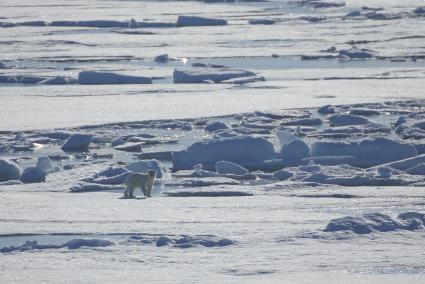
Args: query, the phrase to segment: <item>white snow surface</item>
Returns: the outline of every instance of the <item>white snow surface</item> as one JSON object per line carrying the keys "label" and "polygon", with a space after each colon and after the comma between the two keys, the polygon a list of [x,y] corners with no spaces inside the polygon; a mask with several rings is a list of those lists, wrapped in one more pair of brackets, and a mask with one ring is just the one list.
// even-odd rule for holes
{"label": "white snow surface", "polygon": [[[65,173],[52,174],[46,184],[1,186],[1,203],[0,242],[5,242],[4,238],[14,238],[17,246],[36,239],[40,246],[55,242],[55,237],[63,239],[60,244],[76,239],[93,239],[115,243],[106,247],[93,249],[85,248],[70,251],[66,248],[54,249],[41,249],[24,252],[3,253],[1,271],[4,283],[23,283],[34,279],[48,283],[56,283],[58,279],[79,283],[124,281],[129,282],[149,282],[156,281],[170,283],[181,281],[188,283],[204,282],[213,283],[218,281],[228,283],[254,282],[281,283],[338,283],[345,281],[356,283],[401,283],[408,281],[419,284],[423,279],[423,267],[417,259],[423,257],[420,249],[424,244],[421,231],[400,231],[359,235],[352,233],[335,234],[321,232],[332,219],[348,216],[359,216],[364,213],[379,212],[395,218],[399,213],[425,210],[421,202],[422,188],[399,187],[386,189],[369,187],[353,188],[334,187],[304,188],[279,188],[278,184],[266,190],[250,186],[244,189],[256,195],[243,197],[154,197],[150,199],[122,200],[119,192],[69,193],[68,188],[72,176],[80,176],[97,169],[94,165]],[[186,249],[169,246],[159,247],[136,240],[141,235],[155,242],[162,236],[172,239],[180,239],[180,235],[192,236],[211,235],[238,243],[223,247],[194,246]],[[123,237],[127,239],[133,237],[136,241],[120,241]],[[348,198],[336,198],[345,194]]]}

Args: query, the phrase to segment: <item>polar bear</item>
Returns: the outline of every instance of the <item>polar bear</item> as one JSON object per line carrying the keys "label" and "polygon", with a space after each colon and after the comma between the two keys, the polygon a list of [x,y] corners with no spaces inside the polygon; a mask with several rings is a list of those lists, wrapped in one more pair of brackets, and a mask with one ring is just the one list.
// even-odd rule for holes
{"label": "polar bear", "polygon": [[132,173],[127,177],[125,181],[126,189],[124,192],[124,197],[127,198],[134,198],[134,195],[133,195],[135,188],[141,188],[142,192],[143,192],[144,196],[151,197],[151,195],[152,187],[156,177],[156,171],[152,170],[148,170],[146,174],[140,173]]}

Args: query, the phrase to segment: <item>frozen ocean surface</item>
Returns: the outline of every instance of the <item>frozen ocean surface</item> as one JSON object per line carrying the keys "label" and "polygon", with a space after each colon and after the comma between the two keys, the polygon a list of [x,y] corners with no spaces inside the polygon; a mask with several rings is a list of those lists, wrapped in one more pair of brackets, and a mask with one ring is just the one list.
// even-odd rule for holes
{"label": "frozen ocean surface", "polygon": [[[2,1],[0,14],[2,25],[0,47],[2,62],[9,68],[0,70],[5,77],[6,83],[0,83],[2,111],[0,115],[0,130],[44,129],[121,121],[222,115],[248,111],[317,106],[333,103],[373,102],[404,97],[419,98],[423,95],[419,87],[423,82],[424,63],[423,56],[423,37],[420,31],[411,27],[422,25],[422,14],[413,14],[413,10],[423,4],[422,1],[403,1],[402,5],[376,1],[372,4],[360,1],[346,1],[345,6],[333,8],[316,8],[307,1],[278,1],[247,3],[204,3],[200,1],[75,1],[71,4],[53,0],[34,3],[22,1],[18,4],[13,1]],[[191,65],[194,63],[221,65],[253,71],[264,77],[266,81],[239,86],[229,85],[171,85],[173,69]],[[69,85],[57,86],[33,84],[12,83],[17,76],[64,76],[77,79],[79,72],[89,70],[112,72],[151,77],[155,85]],[[194,14],[205,17],[228,19],[228,25],[204,27],[173,27],[179,15]],[[339,51],[354,47],[375,51],[376,57],[368,60],[349,60],[338,58]],[[247,20],[269,18],[277,22],[272,25],[250,25]],[[393,15],[395,19],[377,21],[366,16],[373,12],[385,15]],[[132,20],[146,24],[138,28],[113,27]],[[161,54],[169,54],[169,62],[157,62],[152,59]],[[324,16],[326,20],[315,23],[301,17]],[[351,11],[360,11],[360,17],[344,17]],[[91,21],[90,27],[77,21]],[[54,21],[70,21],[59,26]],[[103,27],[108,20],[112,27]]]}
{"label": "frozen ocean surface", "polygon": [[[384,0],[324,0],[218,1],[58,0],[22,1],[3,0],[0,4],[0,265],[1,283],[299,283],[424,283],[425,173],[425,43],[424,39],[425,5],[423,0],[390,1]],[[152,168],[161,173],[153,184],[153,198],[145,198],[137,188],[134,199],[123,199],[124,181],[136,162],[141,172]]]}

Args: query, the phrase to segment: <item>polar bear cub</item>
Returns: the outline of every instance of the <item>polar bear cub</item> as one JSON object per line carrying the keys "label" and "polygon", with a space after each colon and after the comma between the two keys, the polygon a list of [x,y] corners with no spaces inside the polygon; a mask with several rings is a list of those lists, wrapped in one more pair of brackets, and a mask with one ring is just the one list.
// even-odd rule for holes
{"label": "polar bear cub", "polygon": [[143,192],[144,196],[151,197],[151,195],[152,187],[156,177],[156,171],[152,170],[148,170],[146,174],[140,173],[132,173],[127,177],[125,181],[126,189],[124,192],[124,197],[127,198],[134,198],[133,194],[135,189],[137,188],[141,188],[142,192]]}

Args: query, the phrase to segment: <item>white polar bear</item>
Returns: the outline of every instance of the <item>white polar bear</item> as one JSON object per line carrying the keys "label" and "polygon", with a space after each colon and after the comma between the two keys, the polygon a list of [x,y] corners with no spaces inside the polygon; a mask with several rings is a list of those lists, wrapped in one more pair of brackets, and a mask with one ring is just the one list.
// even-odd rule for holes
{"label": "white polar bear", "polygon": [[144,196],[151,197],[151,195],[152,187],[156,177],[156,171],[152,170],[148,170],[146,174],[140,173],[132,173],[127,177],[125,181],[126,189],[124,192],[124,197],[127,198],[134,198],[134,195],[133,195],[135,188],[141,188],[142,192],[143,192]]}

